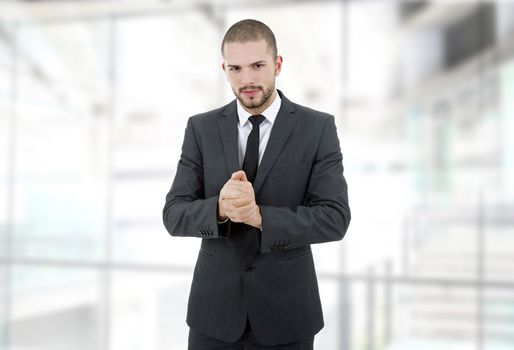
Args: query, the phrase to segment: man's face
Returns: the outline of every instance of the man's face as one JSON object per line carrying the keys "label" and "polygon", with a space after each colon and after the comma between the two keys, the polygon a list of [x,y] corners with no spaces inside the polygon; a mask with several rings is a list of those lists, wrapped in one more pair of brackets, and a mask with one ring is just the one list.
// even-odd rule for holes
{"label": "man's face", "polygon": [[281,69],[282,57],[280,56],[275,60],[265,40],[263,39],[256,41],[251,41],[243,43],[236,42],[224,44],[224,62],[222,65],[233,92],[244,107],[251,113],[256,114],[261,112],[269,106],[273,101],[275,89],[275,77],[279,75]]}

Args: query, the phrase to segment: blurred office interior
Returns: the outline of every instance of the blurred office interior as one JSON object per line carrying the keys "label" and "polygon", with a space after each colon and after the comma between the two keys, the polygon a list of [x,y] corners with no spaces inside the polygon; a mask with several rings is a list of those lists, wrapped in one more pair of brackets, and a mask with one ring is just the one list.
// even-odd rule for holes
{"label": "blurred office interior", "polygon": [[222,73],[219,46],[225,30],[239,19],[254,18],[264,21],[274,30],[285,64],[276,84],[292,101],[335,114],[342,148],[353,219],[344,241],[313,246],[326,324],[315,340],[317,350],[505,350],[514,348],[514,1],[292,1],[208,0],[46,1],[0,1],[0,350],[183,350],[187,345],[186,304],[200,240],[171,238],[162,226],[161,209],[173,178],[188,116],[226,104],[234,98]]}

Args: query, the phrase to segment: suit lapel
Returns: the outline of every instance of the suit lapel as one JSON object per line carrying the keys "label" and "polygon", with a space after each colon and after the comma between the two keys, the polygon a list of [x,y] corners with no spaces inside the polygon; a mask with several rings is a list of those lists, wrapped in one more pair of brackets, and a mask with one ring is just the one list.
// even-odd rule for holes
{"label": "suit lapel", "polygon": [[223,111],[223,117],[220,118],[218,123],[219,133],[221,140],[227,170],[230,177],[233,172],[240,171],[238,151],[238,120],[236,102],[234,99]]}
{"label": "suit lapel", "polygon": [[258,193],[273,165],[287,142],[297,123],[297,118],[294,117],[294,105],[278,90],[279,93],[282,100],[280,109],[273,125],[269,139],[260,164],[258,168],[255,180],[253,185],[255,193]]}
{"label": "suit lapel", "polygon": [[[278,92],[282,100],[280,109],[273,125],[267,145],[260,164],[258,168],[255,180],[253,185],[255,193],[259,191],[275,162],[289,138],[298,120],[294,116],[295,107],[278,89]],[[238,151],[238,120],[236,99],[226,106],[222,113],[223,117],[220,118],[218,123],[219,133],[222,142],[225,161],[229,176],[234,172],[240,170]]]}

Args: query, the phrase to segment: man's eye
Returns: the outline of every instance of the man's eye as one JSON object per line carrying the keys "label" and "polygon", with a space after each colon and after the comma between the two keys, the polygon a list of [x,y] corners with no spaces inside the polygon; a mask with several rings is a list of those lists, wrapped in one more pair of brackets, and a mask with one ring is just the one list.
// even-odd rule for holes
{"label": "man's eye", "polygon": [[253,67],[258,68],[262,68],[263,66],[263,64],[257,64]]}
{"label": "man's eye", "polygon": [[237,71],[240,69],[236,67],[230,67],[230,69],[228,70],[233,71]]}

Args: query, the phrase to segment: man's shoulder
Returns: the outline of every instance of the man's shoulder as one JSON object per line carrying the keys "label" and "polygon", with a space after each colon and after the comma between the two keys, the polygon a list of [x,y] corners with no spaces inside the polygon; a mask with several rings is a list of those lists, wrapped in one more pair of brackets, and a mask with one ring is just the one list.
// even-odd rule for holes
{"label": "man's shoulder", "polygon": [[235,101],[232,101],[227,104],[217,108],[196,114],[192,116],[191,117],[192,120],[199,123],[210,120],[216,119],[216,117],[220,116],[227,112],[228,108],[234,107],[231,105],[235,104]]}
{"label": "man's shoulder", "polygon": [[299,117],[303,118],[308,121],[316,122],[320,122],[325,123],[328,119],[335,118],[332,114],[309,107],[294,102],[290,102],[294,107],[295,112]]}
{"label": "man's shoulder", "polygon": [[333,116],[331,114],[311,108],[299,103],[289,100],[281,90],[277,90],[282,100],[282,106],[289,112],[291,112],[302,118],[316,120],[314,121],[326,120]]}

